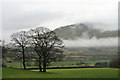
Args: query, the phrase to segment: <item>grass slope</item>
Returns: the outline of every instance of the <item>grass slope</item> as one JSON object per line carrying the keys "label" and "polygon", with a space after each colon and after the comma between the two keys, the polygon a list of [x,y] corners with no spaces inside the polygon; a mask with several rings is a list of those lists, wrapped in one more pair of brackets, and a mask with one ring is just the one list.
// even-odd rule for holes
{"label": "grass slope", "polygon": [[27,70],[8,68],[3,68],[3,75],[2,73],[3,78],[118,78],[118,69],[106,68],[88,68],[72,69],[48,69],[46,73],[42,72],[38,72],[38,70],[27,71]]}

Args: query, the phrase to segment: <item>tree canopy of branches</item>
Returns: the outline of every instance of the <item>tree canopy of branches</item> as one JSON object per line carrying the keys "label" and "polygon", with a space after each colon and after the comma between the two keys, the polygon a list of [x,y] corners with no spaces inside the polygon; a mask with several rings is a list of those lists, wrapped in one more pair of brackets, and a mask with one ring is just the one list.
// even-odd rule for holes
{"label": "tree canopy of branches", "polygon": [[15,46],[20,47],[21,47],[22,51],[22,55],[24,55],[22,57],[23,61],[23,65],[24,69],[26,69],[25,60],[25,48],[28,44],[29,43],[28,36],[28,32],[24,31],[20,31],[22,32],[13,33],[11,36],[12,41]]}
{"label": "tree canopy of branches", "polygon": [[46,72],[46,68],[47,64],[51,62],[56,60],[56,54],[59,53],[57,54],[62,54],[63,43],[62,40],[59,39],[55,32],[49,30],[49,29],[42,27],[38,27],[40,28],[33,29],[30,31],[31,35],[32,36],[28,36],[32,39],[32,44],[34,45],[34,49],[39,57],[39,63],[40,73],[42,70],[41,66],[43,63],[43,72]]}

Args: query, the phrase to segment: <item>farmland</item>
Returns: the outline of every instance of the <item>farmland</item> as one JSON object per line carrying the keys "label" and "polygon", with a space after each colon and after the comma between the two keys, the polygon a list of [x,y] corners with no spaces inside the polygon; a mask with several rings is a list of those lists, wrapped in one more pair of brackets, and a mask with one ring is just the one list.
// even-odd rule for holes
{"label": "farmland", "polygon": [[[50,65],[50,66],[57,67],[72,66],[78,66],[76,64],[80,62],[81,61],[63,61],[59,62],[52,62]],[[7,67],[20,68],[22,68],[22,62],[18,61],[20,62],[15,61],[17,62],[7,63],[6,62]],[[91,61],[85,60],[84,63],[88,63],[89,65],[93,65],[98,62],[108,62],[109,64],[110,60],[101,60]],[[32,68],[33,67],[37,67],[39,66],[34,66],[34,62],[30,62]],[[48,65],[48,67],[49,67],[49,66]]]}

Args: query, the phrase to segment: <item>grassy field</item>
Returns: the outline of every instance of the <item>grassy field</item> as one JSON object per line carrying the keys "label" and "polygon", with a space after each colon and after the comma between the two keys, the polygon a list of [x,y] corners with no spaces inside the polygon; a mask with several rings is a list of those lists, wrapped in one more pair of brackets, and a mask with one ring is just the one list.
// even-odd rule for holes
{"label": "grassy field", "polygon": [[[55,62],[51,63],[50,67],[51,66],[57,67],[68,66],[77,66],[75,65],[81,61],[65,61],[63,62]],[[6,64],[8,68],[9,67],[18,68],[22,68],[22,62],[11,62],[13,63],[8,63]],[[90,64],[95,64],[97,62],[110,62],[110,60],[103,60],[89,61],[87,60],[82,62]],[[34,66],[33,65],[34,63],[32,61],[32,65],[31,67],[36,67]]]}
{"label": "grassy field", "polygon": [[[63,66],[61,65],[66,66],[69,65],[67,66],[74,64],[75,65],[81,61],[66,61],[64,62],[54,62],[50,65],[54,66],[58,65],[56,66]],[[82,62],[90,64],[95,64],[97,62],[110,62],[110,60],[101,60],[91,61],[85,60]]]}
{"label": "grassy field", "polygon": [[42,72],[38,72],[38,70],[34,70],[30,71],[20,69],[6,68],[4,66],[3,71],[3,75],[2,73],[3,78],[118,78],[118,69],[116,68],[87,68],[71,69],[47,69],[47,72],[46,73]]}

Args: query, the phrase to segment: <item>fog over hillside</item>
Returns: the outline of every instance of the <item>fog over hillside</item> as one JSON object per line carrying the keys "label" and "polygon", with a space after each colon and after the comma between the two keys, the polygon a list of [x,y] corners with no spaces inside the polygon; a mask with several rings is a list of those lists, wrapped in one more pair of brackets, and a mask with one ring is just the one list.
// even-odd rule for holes
{"label": "fog over hillside", "polygon": [[75,47],[117,47],[118,45],[118,37],[113,37],[115,38],[111,37],[107,38],[102,38],[98,39],[95,37],[94,37],[90,39],[84,38],[79,38],[75,40],[63,40],[63,41],[65,45],[65,47],[72,47],[70,48]]}

